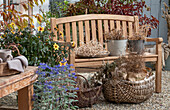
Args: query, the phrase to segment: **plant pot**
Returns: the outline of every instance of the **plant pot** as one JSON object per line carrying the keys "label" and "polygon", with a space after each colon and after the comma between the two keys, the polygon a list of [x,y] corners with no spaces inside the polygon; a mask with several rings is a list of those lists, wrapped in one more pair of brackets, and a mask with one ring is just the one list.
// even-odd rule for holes
{"label": "plant pot", "polygon": [[108,50],[110,53],[110,55],[114,56],[125,55],[126,53],[127,40],[109,40],[107,44],[108,48]]}
{"label": "plant pot", "polygon": [[145,40],[128,40],[128,43],[130,52],[137,52],[135,53],[140,54],[144,52],[144,44]]}

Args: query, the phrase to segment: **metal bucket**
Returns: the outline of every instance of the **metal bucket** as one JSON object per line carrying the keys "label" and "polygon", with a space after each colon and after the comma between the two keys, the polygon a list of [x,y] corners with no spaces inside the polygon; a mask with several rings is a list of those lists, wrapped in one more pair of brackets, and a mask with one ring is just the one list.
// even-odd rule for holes
{"label": "metal bucket", "polygon": [[110,55],[114,56],[125,55],[126,53],[127,40],[109,40],[107,44],[108,48],[108,50],[110,53]]}
{"label": "metal bucket", "polygon": [[128,40],[128,43],[130,52],[137,52],[137,54],[140,54],[144,52],[144,42],[146,41],[142,40]]}

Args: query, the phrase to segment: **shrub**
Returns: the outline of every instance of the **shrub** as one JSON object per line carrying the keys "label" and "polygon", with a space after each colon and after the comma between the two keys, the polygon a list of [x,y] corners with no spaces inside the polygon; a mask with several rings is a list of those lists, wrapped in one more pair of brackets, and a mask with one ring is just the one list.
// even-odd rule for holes
{"label": "shrub", "polygon": [[[86,13],[86,10],[88,10],[87,13],[90,14],[109,14],[126,15],[132,16],[134,15],[139,16],[140,25],[150,24],[153,29],[154,29],[158,27],[159,22],[156,18],[151,15],[151,18],[147,17],[145,13],[143,16],[143,10],[145,7],[147,11],[150,11],[150,8],[146,5],[144,0],[80,0],[80,1],[75,3],[75,5],[71,5],[67,10],[67,13],[64,15],[67,16],[81,15]],[[150,35],[151,29],[148,34]]]}
{"label": "shrub", "polygon": [[46,64],[41,63],[36,73],[39,75],[38,80],[34,85],[34,97],[33,95],[34,106],[33,110],[61,110],[76,109],[77,107],[72,105],[72,103],[76,101],[76,100],[73,99],[76,97],[76,92],[70,92],[72,91],[80,89],[75,87],[76,83],[74,80],[76,78],[75,73],[71,73],[72,69],[69,67],[73,65],[68,65],[66,61],[67,60],[64,60],[59,63],[61,64],[54,66],[56,67],[51,67]]}
{"label": "shrub", "polygon": [[[21,54],[25,56],[28,59],[30,67],[32,64],[32,66],[39,65],[41,61],[41,63],[46,63],[50,65],[51,66],[53,66],[59,63],[63,58],[67,58],[68,54],[67,50],[65,50],[71,46],[67,45],[69,46],[63,46],[63,44],[57,43],[53,41],[54,34],[50,32],[50,29],[42,27],[38,27],[38,30],[33,28],[33,26],[28,26],[30,27],[27,27],[22,30],[18,29],[14,29],[12,30],[7,28],[4,32],[4,33],[1,37],[3,38],[1,39],[0,40],[1,48],[8,48],[6,47],[12,44],[15,45],[19,48]],[[35,30],[36,34],[32,34]],[[13,56],[17,56],[15,52]]]}

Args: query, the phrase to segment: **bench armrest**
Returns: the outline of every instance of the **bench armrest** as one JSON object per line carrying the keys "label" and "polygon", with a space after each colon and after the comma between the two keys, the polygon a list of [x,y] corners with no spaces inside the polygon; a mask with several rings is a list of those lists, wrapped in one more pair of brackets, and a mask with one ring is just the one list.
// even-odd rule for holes
{"label": "bench armrest", "polygon": [[158,44],[163,42],[163,39],[161,38],[146,38],[146,41],[149,42],[154,42],[158,43]]}
{"label": "bench armrest", "polygon": [[162,47],[161,42],[162,44],[163,40],[162,38],[146,38],[146,41],[149,42],[156,42],[156,55],[157,53],[159,57],[163,57],[161,56],[162,52]]}

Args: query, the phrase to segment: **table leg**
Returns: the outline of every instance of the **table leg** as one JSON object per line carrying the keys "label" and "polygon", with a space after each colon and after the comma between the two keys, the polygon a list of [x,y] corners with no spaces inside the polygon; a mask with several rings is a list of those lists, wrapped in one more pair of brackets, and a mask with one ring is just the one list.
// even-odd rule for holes
{"label": "table leg", "polygon": [[30,85],[24,88],[19,90],[18,93],[18,110],[32,110],[32,101],[31,101],[33,94],[33,85]]}

